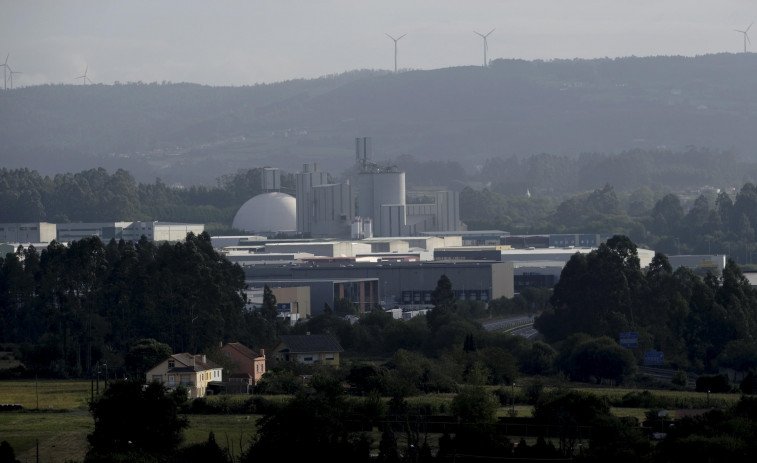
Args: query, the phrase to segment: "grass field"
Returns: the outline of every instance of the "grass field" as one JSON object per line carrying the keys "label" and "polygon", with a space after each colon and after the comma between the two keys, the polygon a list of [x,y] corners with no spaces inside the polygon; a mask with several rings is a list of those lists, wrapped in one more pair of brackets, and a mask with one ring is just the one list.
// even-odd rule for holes
{"label": "grass field", "polygon": [[[91,394],[90,381],[61,380],[10,380],[0,382],[0,403],[15,403],[23,405],[25,411],[0,412],[0,440],[7,440],[15,450],[16,456],[22,463],[32,463],[39,461],[82,461],[87,449],[86,435],[92,432],[94,424],[87,407]],[[205,442],[212,430],[220,447],[229,449],[237,457],[249,444],[255,433],[255,424],[259,416],[255,415],[218,414],[214,415],[188,415],[190,425],[184,434],[185,438],[184,445]],[[406,399],[410,405],[419,404],[429,406],[437,413],[448,414],[454,394],[436,394]],[[676,403],[697,405],[706,403],[706,395],[697,392],[656,390],[650,392],[656,396],[673,398]],[[575,389],[606,396],[612,400],[617,401],[630,392],[642,392],[638,389],[604,388],[587,388],[579,386]],[[726,406],[739,400],[739,394],[710,394],[710,405],[716,407]],[[617,416],[632,416],[643,421],[646,408],[613,407],[612,412]],[[216,396],[207,398],[209,402],[219,402],[231,405],[244,402],[250,396]],[[532,406],[516,404],[514,408],[518,417],[531,417]],[[511,407],[505,406],[498,411],[499,416],[511,416]],[[276,401],[288,398],[275,396],[265,399]],[[375,443],[381,437],[377,433]],[[521,391],[516,387],[516,396]],[[37,447],[39,451],[39,460],[37,460]]]}
{"label": "grass field", "polygon": [[[42,410],[87,410],[88,402],[91,397],[91,385],[90,381],[74,380],[9,380],[0,382],[0,403],[20,404],[27,410],[37,409]],[[100,389],[104,388],[104,384],[101,380]]]}

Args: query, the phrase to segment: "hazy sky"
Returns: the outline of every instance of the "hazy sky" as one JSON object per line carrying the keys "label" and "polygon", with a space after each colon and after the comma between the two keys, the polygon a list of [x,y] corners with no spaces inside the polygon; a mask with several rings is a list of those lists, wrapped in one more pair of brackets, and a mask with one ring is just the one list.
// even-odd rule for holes
{"label": "hazy sky", "polygon": [[[22,74],[14,74],[14,87],[51,83],[80,84],[83,72],[95,83],[172,81],[219,85],[244,85],[323,76],[358,69],[394,69],[394,43],[385,34],[396,37],[408,34],[398,42],[398,68],[425,69],[484,64],[483,39],[473,33],[494,31],[489,37],[487,58],[556,59],[668,55],[692,56],[713,53],[743,51],[743,35],[733,29],[746,29],[757,17],[757,1],[748,0],[307,0],[0,0],[0,64],[9,53],[8,66]],[[757,40],[757,26],[749,33]]]}

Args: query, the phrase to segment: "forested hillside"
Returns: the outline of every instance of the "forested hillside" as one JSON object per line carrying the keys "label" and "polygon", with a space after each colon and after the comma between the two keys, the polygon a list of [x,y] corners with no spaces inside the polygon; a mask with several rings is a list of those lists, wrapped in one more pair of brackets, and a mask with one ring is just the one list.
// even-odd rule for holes
{"label": "forested hillside", "polygon": [[582,153],[615,154],[626,152],[688,151],[688,147],[730,152],[736,158],[754,159],[757,154],[757,94],[752,77],[757,69],[756,54],[718,54],[692,58],[666,57],[542,61],[494,60],[489,68],[465,67],[391,74],[381,71],[357,71],[321,78],[247,87],[212,87],[182,83],[125,83],[113,85],[59,85],[22,88],[0,92],[0,151],[4,167],[27,167],[48,175],[97,167],[113,170],[124,167],[140,181],[152,181],[157,177],[170,184],[212,184],[219,176],[254,166],[273,165],[295,173],[303,162],[317,162],[338,175],[353,158],[354,137],[373,136],[376,158],[386,162],[408,154],[421,161],[459,161],[467,173],[489,160],[542,154],[576,156]]}

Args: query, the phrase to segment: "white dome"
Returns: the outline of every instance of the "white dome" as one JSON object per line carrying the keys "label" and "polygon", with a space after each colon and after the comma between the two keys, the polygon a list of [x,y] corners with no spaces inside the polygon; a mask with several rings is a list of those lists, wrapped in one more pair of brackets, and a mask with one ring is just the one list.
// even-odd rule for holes
{"label": "white dome", "polygon": [[267,232],[273,233],[296,230],[296,199],[288,194],[277,192],[271,192],[258,195],[245,202],[240,208],[233,221],[232,227],[246,232],[257,233]]}

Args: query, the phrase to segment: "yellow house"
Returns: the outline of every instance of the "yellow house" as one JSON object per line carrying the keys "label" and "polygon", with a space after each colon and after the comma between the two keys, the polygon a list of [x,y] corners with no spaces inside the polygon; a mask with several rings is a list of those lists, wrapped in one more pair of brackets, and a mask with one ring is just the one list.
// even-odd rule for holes
{"label": "yellow house", "polygon": [[188,390],[190,398],[204,397],[209,383],[222,381],[222,367],[207,359],[205,355],[193,355],[186,353],[182,353],[173,355],[148,371],[146,377],[147,382],[159,382],[165,384],[169,389],[182,385]]}
{"label": "yellow house", "polygon": [[288,362],[296,362],[306,364],[319,364],[335,366],[339,366],[340,354],[344,350],[335,338],[329,335],[287,335],[281,336],[281,340],[275,351],[275,356],[276,360]]}

